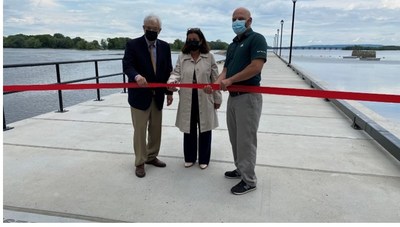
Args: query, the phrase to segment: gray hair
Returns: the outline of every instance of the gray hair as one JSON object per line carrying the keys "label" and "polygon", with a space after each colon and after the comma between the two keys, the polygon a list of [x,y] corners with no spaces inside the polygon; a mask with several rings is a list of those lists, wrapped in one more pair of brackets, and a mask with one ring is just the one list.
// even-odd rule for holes
{"label": "gray hair", "polygon": [[156,21],[159,25],[161,29],[162,27],[161,19],[156,15],[154,14],[150,14],[148,15],[144,18],[144,22],[142,23],[146,24],[146,22],[151,21]]}

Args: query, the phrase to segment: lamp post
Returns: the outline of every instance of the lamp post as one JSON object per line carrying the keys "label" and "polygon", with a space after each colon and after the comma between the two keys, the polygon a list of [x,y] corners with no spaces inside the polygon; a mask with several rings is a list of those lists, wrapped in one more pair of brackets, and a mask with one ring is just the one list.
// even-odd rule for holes
{"label": "lamp post", "polygon": [[291,36],[290,49],[289,58],[288,67],[291,63],[292,51],[293,38],[294,26],[295,8],[295,5],[297,0],[292,0],[293,2],[293,6],[292,21]]}
{"label": "lamp post", "polygon": [[276,41],[276,54],[278,54],[279,42],[279,29],[277,29],[277,31],[276,38],[277,36]]}
{"label": "lamp post", "polygon": [[281,30],[280,45],[280,51],[279,56],[281,56],[282,44],[282,40],[283,28],[284,20],[281,20]]}
{"label": "lamp post", "polygon": [[272,49],[274,53],[275,50],[276,40],[276,33],[274,36],[273,47]]}

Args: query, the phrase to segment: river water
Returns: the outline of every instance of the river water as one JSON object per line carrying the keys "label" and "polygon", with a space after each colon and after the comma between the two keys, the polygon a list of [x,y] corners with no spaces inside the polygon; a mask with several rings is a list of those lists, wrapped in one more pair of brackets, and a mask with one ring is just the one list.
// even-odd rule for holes
{"label": "river water", "polygon": [[[328,89],[335,90],[392,94],[400,94],[400,51],[378,51],[376,56],[382,59],[378,61],[362,61],[355,59],[343,59],[343,56],[350,56],[352,51],[334,50],[294,50],[292,54],[292,64],[306,74],[310,76]],[[104,50],[100,51],[93,51],[42,49],[11,49],[5,48],[3,52],[3,64],[15,64],[95,59],[116,58],[123,58],[123,50],[113,51]],[[44,113],[59,110],[57,91],[47,91],[45,92],[25,92],[7,95],[3,95],[3,105],[7,124]],[[29,67],[9,69],[3,69],[3,84],[33,84],[56,83],[55,66],[42,66],[40,67]],[[95,75],[93,62],[60,66],[62,81],[91,77]],[[392,122],[400,123],[400,104],[369,102],[359,102],[364,106]],[[63,91],[64,108],[84,101],[96,99],[96,90],[85,90],[83,91]],[[121,61],[113,61],[109,62],[99,62],[99,69],[100,75],[122,72]],[[102,79],[101,82],[122,82],[122,76],[112,78]],[[101,90],[101,96],[123,91],[118,89]],[[288,59],[288,50],[282,50],[282,57]],[[177,52],[172,55],[172,63],[175,64],[177,57]],[[217,61],[225,58],[220,55],[215,55]],[[86,81],[90,83],[95,81]]]}
{"label": "river water", "polygon": [[[363,92],[383,94],[400,94],[400,51],[377,51],[377,58],[381,59],[378,61],[365,61],[357,59],[342,58],[345,56],[351,56],[351,51],[339,50],[292,50],[292,65],[304,73],[309,76],[329,90],[334,90],[354,92]],[[383,117],[400,125],[400,103],[394,103],[370,102],[361,101],[359,103]],[[289,55],[287,50],[282,50],[282,58],[288,61]]]}
{"label": "river water", "polygon": [[[36,92],[25,92],[3,95],[3,108],[5,115],[7,124],[49,112],[59,110],[58,93],[55,91],[48,91]],[[42,49],[11,49],[5,48],[3,51],[3,64],[15,64],[36,63],[62,61],[70,61],[94,59],[117,58],[122,58],[123,51],[90,51],[68,50]],[[57,83],[55,65],[49,66],[30,67],[16,68],[7,68],[3,69],[3,85],[14,84],[36,84]],[[95,76],[95,71],[94,62],[86,63],[60,65],[61,81],[65,81],[78,79]],[[64,109],[68,107],[84,101],[93,100],[97,98],[96,90],[85,90],[81,91],[63,91]],[[99,73],[102,75],[122,72],[122,68],[121,61],[112,61],[110,62],[99,62]],[[122,75],[119,77],[102,79],[101,82],[122,82]],[[101,90],[101,96],[123,91],[122,90]],[[92,83],[96,81],[87,81],[84,83]]]}
{"label": "river water", "polygon": [[[55,49],[19,49],[5,48],[3,51],[3,64],[21,64],[51,62],[64,61],[72,61],[98,59],[122,58],[124,50],[108,50],[90,51]],[[3,95],[3,108],[5,115],[7,124],[49,112],[59,110],[58,91],[30,91]],[[3,85],[28,84],[49,84],[57,82],[55,65],[49,66],[28,67],[16,68],[7,68],[3,69]],[[64,64],[60,65],[61,81],[68,81],[91,77],[95,77],[95,67],[93,62],[88,63],[70,64]],[[68,109],[68,107],[85,101],[98,99],[96,90],[70,90],[62,92],[64,109]],[[122,64],[120,59],[116,61],[98,61],[99,75],[108,75],[122,72]],[[101,97],[115,93],[122,92],[122,89],[101,89]],[[100,82],[123,82],[122,76],[101,79]],[[178,54],[173,52],[172,57],[172,64],[175,65]],[[223,60],[225,56],[214,54],[216,60]],[[81,83],[94,83],[95,80],[83,82]]]}

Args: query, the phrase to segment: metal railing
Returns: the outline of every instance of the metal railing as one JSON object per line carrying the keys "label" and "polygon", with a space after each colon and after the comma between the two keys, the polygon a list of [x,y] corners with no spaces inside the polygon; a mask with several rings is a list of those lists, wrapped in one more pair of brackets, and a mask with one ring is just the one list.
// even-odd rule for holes
{"label": "metal railing", "polygon": [[[99,71],[98,62],[107,61],[121,61],[123,58],[110,58],[106,59],[95,59],[85,60],[69,61],[49,62],[41,63],[19,64],[13,64],[3,65],[3,69],[8,68],[34,67],[41,66],[48,66],[55,65],[56,78],[57,82],[53,84],[66,84],[75,83],[92,80],[96,80],[96,84],[100,84],[100,79],[122,75],[122,79],[123,83],[126,83],[126,78],[124,72],[103,75],[99,75]],[[60,65],[71,64],[86,63],[94,62],[95,70],[95,77],[88,77],[80,79],[75,80],[63,81],[61,80],[61,76]],[[67,112],[64,108],[63,101],[62,90],[58,90],[59,110],[56,112]],[[8,127],[6,121],[4,106],[3,107],[3,131],[5,131],[14,128],[12,127]],[[97,97],[96,101],[102,101],[100,93],[100,89],[96,89],[97,91]],[[24,92],[22,91],[18,91],[16,92],[3,92],[3,95],[8,95],[10,94]],[[126,93],[126,88],[123,88],[123,93]],[[121,68],[122,70],[122,65]]]}

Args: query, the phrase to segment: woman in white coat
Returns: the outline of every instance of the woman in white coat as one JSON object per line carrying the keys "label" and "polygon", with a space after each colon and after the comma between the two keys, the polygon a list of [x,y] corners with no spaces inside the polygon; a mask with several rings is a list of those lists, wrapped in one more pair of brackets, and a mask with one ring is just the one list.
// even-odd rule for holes
{"label": "woman in white coat", "polygon": [[[220,107],[222,100],[222,96],[220,91],[215,91],[209,95],[200,89],[182,88],[179,91],[179,101],[176,121],[176,125],[184,134],[184,149],[185,167],[189,167],[193,166],[197,159],[197,147],[198,147],[198,158],[200,169],[206,169],[210,161],[211,151],[212,129],[218,128],[218,120],[216,110]],[[213,55],[201,30],[197,28],[192,28],[187,30],[185,46],[182,48],[182,52],[178,57],[176,65],[167,83],[171,84],[178,83],[189,83],[210,84],[215,82],[219,74],[217,66]],[[199,145],[197,146],[197,131],[199,131],[198,141]],[[171,87],[170,90],[176,91],[176,88]]]}

